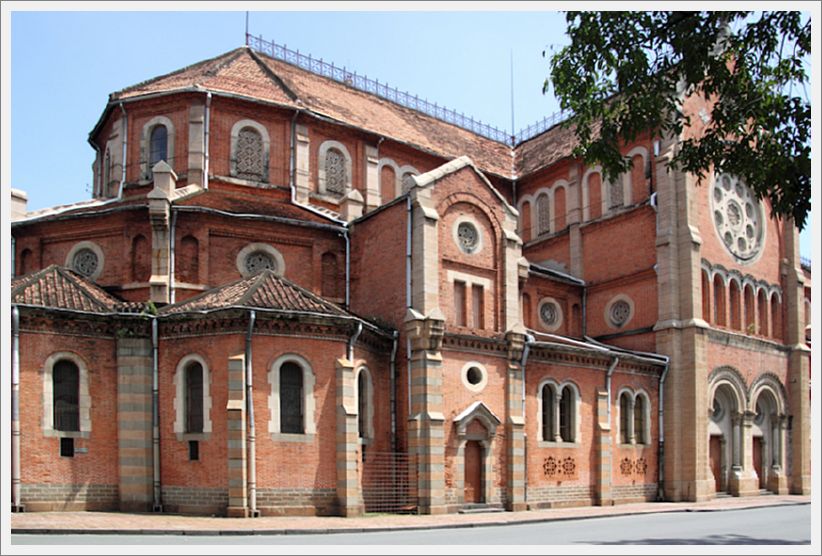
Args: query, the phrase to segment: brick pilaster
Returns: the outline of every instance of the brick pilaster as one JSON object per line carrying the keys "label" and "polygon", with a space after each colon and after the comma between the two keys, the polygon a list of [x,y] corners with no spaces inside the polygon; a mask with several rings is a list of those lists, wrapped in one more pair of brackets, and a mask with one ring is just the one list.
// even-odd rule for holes
{"label": "brick pilaster", "polygon": [[336,440],[337,498],[341,516],[350,517],[362,515],[364,511],[358,469],[359,462],[358,453],[358,407],[355,397],[356,386],[353,363],[347,359],[338,359],[336,363],[336,385],[337,417]]}
{"label": "brick pilaster", "polygon": [[511,330],[506,335],[508,346],[508,363],[506,387],[506,449],[507,471],[506,475],[507,507],[508,511],[522,511],[526,509],[525,475],[525,416],[523,412],[523,382],[525,378],[521,364],[521,359],[525,341],[525,333]]}
{"label": "brick pilaster", "polygon": [[597,505],[604,506],[613,505],[614,501],[612,486],[613,438],[612,434],[611,417],[609,410],[610,399],[607,391],[598,389],[596,393],[597,404],[596,409],[597,424],[594,441],[596,448],[597,457],[594,470],[595,482],[594,500]]}
{"label": "brick pilaster", "polygon": [[295,179],[295,198],[298,203],[307,203],[309,200],[309,196],[311,188],[310,179],[310,143],[307,126],[297,124],[296,128]]}
{"label": "brick pilaster", "polygon": [[241,354],[230,357],[228,361],[228,393],[227,414],[228,484],[229,496],[227,512],[228,517],[248,517],[247,476],[246,431],[246,404],[244,372],[245,366],[245,356]]}

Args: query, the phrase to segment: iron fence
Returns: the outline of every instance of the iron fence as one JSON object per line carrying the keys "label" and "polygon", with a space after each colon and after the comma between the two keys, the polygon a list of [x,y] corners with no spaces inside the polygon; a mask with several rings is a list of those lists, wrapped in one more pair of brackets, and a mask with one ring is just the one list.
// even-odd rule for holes
{"label": "iron fence", "polygon": [[362,485],[362,492],[365,511],[371,513],[417,513],[417,475],[415,459],[407,453],[389,452],[368,452],[366,460],[363,464]]}

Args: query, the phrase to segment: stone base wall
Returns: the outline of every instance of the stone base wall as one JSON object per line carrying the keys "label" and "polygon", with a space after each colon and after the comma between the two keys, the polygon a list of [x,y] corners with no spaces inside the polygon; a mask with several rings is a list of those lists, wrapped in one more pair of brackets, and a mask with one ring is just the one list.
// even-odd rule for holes
{"label": "stone base wall", "polygon": [[21,489],[21,501],[26,511],[80,511],[84,510],[107,511],[115,511],[119,509],[119,492],[117,484],[22,484]]}
{"label": "stone base wall", "polygon": [[655,483],[650,483],[646,484],[642,484],[623,486],[612,486],[612,495],[615,504],[645,502],[656,501],[658,498],[658,485]]}
{"label": "stone base wall", "polygon": [[594,504],[594,490],[592,486],[588,485],[574,485],[576,486],[558,487],[528,487],[526,493],[526,500],[529,509],[545,509],[549,508],[583,506]]}
{"label": "stone base wall", "polygon": [[173,513],[225,516],[228,503],[228,491],[224,488],[200,488],[169,486],[162,486],[162,503],[164,512]]}
{"label": "stone base wall", "polygon": [[262,515],[276,516],[281,515],[338,515],[339,511],[337,500],[336,488],[322,489],[294,489],[284,488],[282,489],[258,489],[256,500],[258,509]]}

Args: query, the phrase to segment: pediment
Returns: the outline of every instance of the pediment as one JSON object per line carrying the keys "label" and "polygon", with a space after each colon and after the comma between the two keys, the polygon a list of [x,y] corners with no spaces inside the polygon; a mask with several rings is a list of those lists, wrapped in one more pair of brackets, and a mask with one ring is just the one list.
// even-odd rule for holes
{"label": "pediment", "polygon": [[502,422],[482,401],[477,401],[469,406],[453,419],[457,429],[457,434],[462,437],[469,433],[469,427],[472,423],[477,422],[483,426],[489,437],[494,436],[498,427]]}

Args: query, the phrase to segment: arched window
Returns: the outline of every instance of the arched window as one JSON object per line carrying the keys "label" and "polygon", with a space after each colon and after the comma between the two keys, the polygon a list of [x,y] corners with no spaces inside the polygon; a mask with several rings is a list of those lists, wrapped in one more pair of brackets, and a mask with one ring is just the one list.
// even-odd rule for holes
{"label": "arched window", "polygon": [[720,326],[726,326],[726,312],[725,289],[724,283],[720,275],[716,275],[713,282],[714,316],[714,323]]}
{"label": "arched window", "polygon": [[756,316],[755,313],[755,304],[753,287],[750,284],[745,286],[744,291],[745,322],[745,333],[752,335],[756,332],[755,325]]}
{"label": "arched window", "polygon": [[563,230],[566,226],[566,214],[567,210],[566,203],[566,188],[563,186],[559,186],[554,189],[554,210],[555,214],[554,221],[554,230],[558,231]]}
{"label": "arched window", "polygon": [[282,364],[280,368],[280,378],[279,382],[280,388],[280,432],[288,434],[301,434],[305,433],[303,414],[303,372],[301,367],[295,363],[290,361]]}
{"label": "arched window", "polygon": [[101,195],[107,196],[109,195],[109,191],[111,179],[111,155],[109,150],[107,149],[105,153],[104,162],[103,181],[100,190]]}
{"label": "arched window", "polygon": [[131,266],[132,281],[137,282],[148,282],[151,272],[151,250],[148,241],[145,236],[139,233],[132,241]]}
{"label": "arched window", "polygon": [[193,361],[185,367],[185,398],[184,402],[185,406],[184,412],[185,416],[185,433],[202,433],[204,429],[204,390],[203,386],[204,380],[204,374],[202,365],[198,361]]}
{"label": "arched window", "polygon": [[325,175],[326,179],[325,186],[326,193],[338,197],[342,197],[345,193],[348,181],[345,157],[339,149],[335,148],[330,148],[326,151],[325,158]]}
{"label": "arched window", "polygon": [[550,201],[547,194],[543,193],[537,200],[537,203],[538,235],[542,235],[550,233]]}
{"label": "arched window", "polygon": [[357,382],[358,408],[358,434],[359,438],[366,438],[366,424],[368,408],[367,398],[366,374],[360,371]]}
{"label": "arched window", "polygon": [[21,276],[30,273],[33,269],[33,254],[31,250],[25,247],[20,254],[19,258],[18,271],[17,275]]}
{"label": "arched window", "polygon": [[632,402],[630,394],[627,392],[623,392],[620,396],[620,442],[623,444],[630,444],[630,426],[632,419],[631,413],[632,409]]}
{"label": "arched window", "polygon": [[53,414],[53,429],[57,431],[80,431],[80,370],[73,361],[62,359],[55,363],[52,370]]}
{"label": "arched window", "polygon": [[575,424],[574,413],[575,407],[574,392],[572,388],[566,386],[562,390],[560,401],[560,412],[559,419],[560,437],[563,442],[573,442],[575,439]]}
{"label": "arched window", "polygon": [[772,294],[771,301],[771,315],[772,337],[777,339],[781,339],[783,335],[781,305],[777,295]]}
{"label": "arched window", "polygon": [[542,440],[548,442],[552,442],[555,440],[554,435],[555,394],[552,386],[547,384],[542,387],[541,397],[542,399]]}
{"label": "arched window", "polygon": [[260,182],[265,181],[266,174],[264,144],[262,136],[257,130],[250,126],[245,126],[237,134],[234,164],[234,175],[241,178]]}
{"label": "arched window", "polygon": [[729,288],[730,323],[730,327],[736,330],[741,330],[742,327],[740,297],[740,290],[738,285],[735,280],[731,280]]}
{"label": "arched window", "polygon": [[188,235],[182,238],[178,254],[175,262],[177,275],[180,282],[189,283],[199,283],[199,243],[197,239],[190,235]]}
{"label": "arched window", "polygon": [[759,322],[758,329],[758,334],[764,336],[769,336],[768,315],[768,304],[766,295],[764,290],[760,290],[757,299],[757,306]]}
{"label": "arched window", "polygon": [[633,415],[634,423],[634,439],[637,444],[646,444],[647,442],[645,437],[646,421],[645,398],[641,395],[637,395],[634,401]]}
{"label": "arched window", "polygon": [[380,186],[381,202],[384,204],[394,199],[396,195],[396,179],[397,181],[395,167],[389,164],[385,164],[381,167],[380,174]]}
{"label": "arched window", "polygon": [[168,161],[168,131],[165,125],[160,124],[153,127],[150,133],[150,139],[149,172],[158,161]]}
{"label": "arched window", "polygon": [[709,322],[715,322],[714,317],[711,313],[710,298],[710,280],[707,272],[703,270],[702,275],[701,287],[702,289],[702,318]]}

